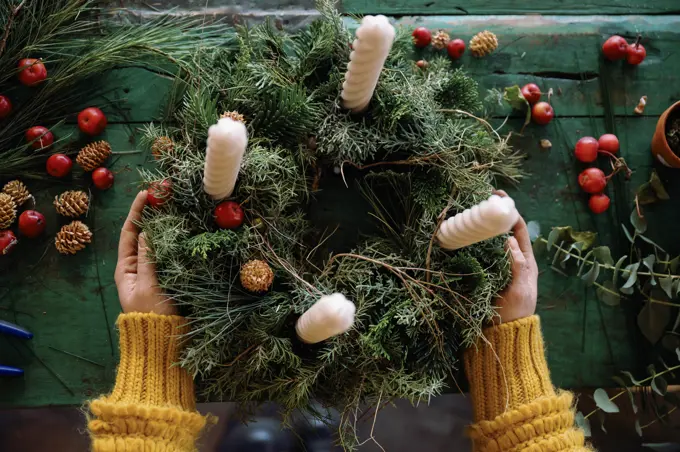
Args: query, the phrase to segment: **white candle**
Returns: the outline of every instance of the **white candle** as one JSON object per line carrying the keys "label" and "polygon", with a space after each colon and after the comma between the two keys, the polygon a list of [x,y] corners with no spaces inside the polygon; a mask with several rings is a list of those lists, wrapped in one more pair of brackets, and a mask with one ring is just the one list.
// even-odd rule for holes
{"label": "white candle", "polygon": [[357,30],[346,74],[341,95],[344,107],[355,113],[363,111],[368,105],[372,97],[385,61],[388,55],[395,37],[395,30],[384,15],[364,17],[360,26]]}
{"label": "white candle", "polygon": [[229,118],[222,118],[214,125],[209,128],[208,134],[205,167],[204,172],[204,189],[214,200],[221,200],[231,195],[234,189],[248,140],[246,127],[243,123]]}
{"label": "white candle", "polygon": [[460,248],[506,233],[511,230],[519,218],[519,214],[512,199],[508,197],[501,197],[493,194],[489,199],[446,220],[441,224],[437,235],[437,239],[442,247],[451,250]]}
{"label": "white candle", "polygon": [[333,293],[335,294],[322,296],[318,301],[299,318],[296,324],[296,331],[299,338],[304,342],[312,344],[320,342],[329,338],[345,332],[350,329],[354,322],[354,318],[356,309],[354,304],[339,293]]}

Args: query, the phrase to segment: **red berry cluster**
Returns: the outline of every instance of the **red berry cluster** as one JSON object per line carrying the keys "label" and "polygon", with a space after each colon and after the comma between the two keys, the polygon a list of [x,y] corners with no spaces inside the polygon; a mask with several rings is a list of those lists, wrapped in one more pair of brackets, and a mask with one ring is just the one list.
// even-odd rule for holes
{"label": "red berry cluster", "polygon": [[591,194],[589,202],[589,206],[592,211],[597,214],[602,213],[608,209],[610,204],[610,198],[602,192],[603,192],[609,180],[614,174],[622,169],[627,168],[624,161],[616,156],[620,147],[619,139],[613,134],[604,134],[597,141],[594,137],[587,136],[580,138],[575,146],[574,155],[577,160],[586,163],[591,163],[595,161],[600,153],[608,156],[613,159],[615,163],[613,166],[614,170],[610,175],[606,176],[603,171],[598,168],[591,167],[586,169],[578,175],[578,181],[581,188],[587,193]]}
{"label": "red berry cluster", "polygon": [[611,61],[616,61],[625,59],[628,64],[634,65],[638,65],[643,62],[646,57],[646,50],[640,43],[641,38],[639,35],[634,44],[628,44],[625,38],[615,35],[607,39],[603,45],[602,50],[605,57]]}
{"label": "red berry cluster", "polygon": [[[414,45],[418,48],[427,48],[432,42],[432,32],[425,27],[417,27],[412,34]],[[449,40],[446,46],[447,53],[451,59],[456,60],[462,57],[466,48],[466,43],[462,39],[458,38]]]}
{"label": "red berry cluster", "polygon": [[534,83],[528,83],[521,88],[521,94],[527,101],[531,107],[531,117],[534,123],[541,125],[545,125],[551,122],[554,117],[554,110],[549,102],[539,102],[542,95],[541,89]]}

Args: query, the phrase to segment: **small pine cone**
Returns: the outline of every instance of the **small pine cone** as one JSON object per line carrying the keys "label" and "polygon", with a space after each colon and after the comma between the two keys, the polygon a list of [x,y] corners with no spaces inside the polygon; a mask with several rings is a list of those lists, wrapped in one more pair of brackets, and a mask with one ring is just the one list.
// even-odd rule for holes
{"label": "small pine cone", "polygon": [[155,139],[151,147],[151,152],[155,159],[158,159],[164,156],[173,154],[174,148],[174,143],[171,138],[166,136],[162,136]]}
{"label": "small pine cone", "polygon": [[89,205],[89,197],[84,191],[67,191],[54,198],[54,203],[57,213],[63,216],[75,218],[84,214],[88,211]]}
{"label": "small pine cone", "polygon": [[87,244],[91,243],[92,234],[87,225],[79,221],[75,221],[63,226],[56,236],[55,241],[55,248],[62,254],[73,254],[85,248]]}
{"label": "small pine cone", "polygon": [[262,293],[268,291],[273,282],[274,276],[273,272],[267,263],[261,260],[255,260],[257,259],[246,262],[241,268],[240,273],[240,280],[243,287],[247,290],[254,293]]}
{"label": "small pine cone", "polygon": [[76,158],[77,163],[86,171],[92,171],[101,166],[111,154],[111,147],[109,143],[103,140],[98,142],[90,143],[81,149]]}
{"label": "small pine cone", "polygon": [[3,230],[9,228],[16,218],[17,212],[16,205],[12,197],[8,194],[4,193],[0,193],[0,230]]}
{"label": "small pine cone", "polygon": [[442,30],[439,30],[434,36],[432,40],[432,46],[439,50],[445,49],[447,45],[450,40],[449,34]]}
{"label": "small pine cone", "polygon": [[31,195],[26,186],[22,182],[18,180],[14,180],[7,183],[3,188],[2,192],[11,196],[17,206],[23,205],[27,200],[31,198]]}
{"label": "small pine cone", "polygon": [[235,121],[241,122],[241,123],[245,124],[246,122],[244,116],[236,111],[232,111],[228,112],[224,112],[220,117],[220,119],[229,118]]}
{"label": "small pine cone", "polygon": [[472,53],[476,57],[482,57],[487,55],[493,52],[498,46],[498,40],[495,34],[487,30],[485,30],[477,34],[470,40],[469,47]]}

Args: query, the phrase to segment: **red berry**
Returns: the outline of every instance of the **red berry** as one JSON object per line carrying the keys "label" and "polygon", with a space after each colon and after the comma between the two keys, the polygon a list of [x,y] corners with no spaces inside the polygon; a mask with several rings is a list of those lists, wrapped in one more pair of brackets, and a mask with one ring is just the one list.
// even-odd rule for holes
{"label": "red berry", "polygon": [[18,224],[21,234],[29,238],[35,238],[42,234],[45,229],[46,225],[45,217],[39,212],[32,210],[26,210],[20,215]]}
{"label": "red berry", "polygon": [[578,175],[578,181],[580,186],[585,192],[593,194],[601,193],[607,185],[607,180],[603,171],[597,168],[588,168]]}
{"label": "red berry", "polygon": [[8,97],[4,96],[5,95],[0,95],[0,120],[6,118],[12,111],[12,105]]}
{"label": "red berry", "polygon": [[20,71],[18,76],[21,83],[27,86],[34,86],[44,81],[47,77],[47,71],[43,63],[38,59],[27,58],[19,61],[18,68],[25,68]]}
{"label": "red berry", "polygon": [[614,35],[607,39],[603,45],[602,49],[604,56],[608,59],[612,61],[620,60],[626,57],[628,48],[628,44],[626,40],[622,36]]}
{"label": "red berry", "polygon": [[598,142],[600,150],[603,150],[616,155],[620,148],[620,144],[618,138],[613,134],[604,134],[599,138]]}
{"label": "red berry", "polygon": [[225,229],[234,229],[240,226],[244,220],[244,213],[242,208],[237,202],[231,201],[227,201],[219,204],[214,211],[215,221],[218,227]]}
{"label": "red berry", "polygon": [[431,43],[432,37],[431,31],[424,27],[419,27],[414,30],[412,34],[414,45],[417,47],[422,48],[426,47]]}
{"label": "red berry", "polygon": [[450,58],[457,59],[461,58],[465,50],[466,46],[465,42],[461,39],[455,39],[449,41],[447,45],[447,52]]}
{"label": "red berry", "polygon": [[609,208],[610,204],[610,199],[607,195],[603,194],[593,194],[590,198],[588,203],[589,207],[593,213],[598,214],[605,212]]}
{"label": "red berry", "polygon": [[34,126],[27,130],[25,134],[26,141],[32,144],[33,148],[38,150],[41,149],[45,149],[49,147],[53,144],[54,140],[54,136],[52,132],[45,127],[41,126]]}
{"label": "red berry", "polygon": [[574,152],[575,156],[579,161],[587,163],[595,161],[597,158],[599,145],[597,140],[595,138],[588,136],[580,138],[575,146]]}
{"label": "red berry", "polygon": [[95,169],[92,173],[92,177],[93,183],[97,189],[102,190],[106,190],[112,187],[114,182],[114,175],[109,169],[102,167]]}
{"label": "red berry", "polygon": [[637,43],[628,46],[627,49],[626,60],[628,64],[634,65],[638,65],[643,62],[646,57],[646,50],[641,44]]}
{"label": "red berry", "polygon": [[534,122],[540,125],[545,125],[551,122],[554,116],[554,110],[550,104],[546,102],[538,102],[532,107],[532,111],[531,115]]}
{"label": "red berry", "polygon": [[103,131],[107,125],[107,119],[102,110],[96,107],[90,107],[81,111],[78,115],[78,126],[81,131],[91,136],[96,136],[103,132]]}
{"label": "red berry", "polygon": [[429,64],[427,61],[423,60],[419,60],[416,62],[416,66],[422,69],[428,68]]}
{"label": "red berry", "polygon": [[148,190],[147,197],[147,203],[153,207],[159,207],[165,204],[170,198],[172,194],[172,183],[168,178],[160,182],[155,182],[151,184]]}
{"label": "red berry", "polygon": [[6,255],[10,253],[16,244],[18,244],[18,241],[14,233],[10,230],[4,230],[0,232],[0,255]]}
{"label": "red berry", "polygon": [[540,100],[542,94],[540,89],[535,83],[530,83],[525,85],[521,88],[521,92],[523,96],[527,101],[530,105],[534,105],[536,103]]}
{"label": "red berry", "polygon": [[72,160],[64,154],[53,154],[47,159],[46,169],[49,174],[55,177],[64,177],[69,174],[72,168],[73,164]]}

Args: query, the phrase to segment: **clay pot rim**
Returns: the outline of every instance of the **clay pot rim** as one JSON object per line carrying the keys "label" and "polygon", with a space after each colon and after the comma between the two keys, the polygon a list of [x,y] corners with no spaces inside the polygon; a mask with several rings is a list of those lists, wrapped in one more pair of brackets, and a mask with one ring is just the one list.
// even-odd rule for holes
{"label": "clay pot rim", "polygon": [[670,147],[667,141],[666,130],[667,121],[669,116],[677,110],[680,110],[680,101],[676,101],[667,109],[659,120],[661,122],[662,130],[662,137],[666,146],[670,148]]}

